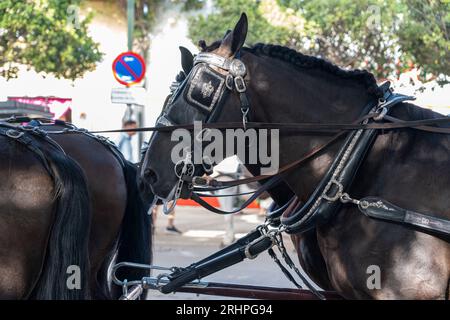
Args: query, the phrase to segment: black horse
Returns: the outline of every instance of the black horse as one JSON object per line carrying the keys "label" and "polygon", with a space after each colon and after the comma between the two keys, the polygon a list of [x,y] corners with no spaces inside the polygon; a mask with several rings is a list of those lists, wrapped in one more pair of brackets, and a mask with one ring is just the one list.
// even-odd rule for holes
{"label": "black horse", "polygon": [[[322,288],[333,288],[345,298],[406,299],[448,299],[450,280],[450,245],[447,239],[419,231],[397,224],[370,219],[359,212],[355,206],[345,203],[331,220],[305,233],[292,236],[303,268]],[[250,48],[243,48],[247,32],[247,19],[244,13],[232,32],[227,32],[224,38],[208,47],[201,41],[202,51],[215,53],[215,65],[238,56],[246,67],[245,82],[245,94],[251,105],[247,117],[253,122],[290,123],[348,123],[358,119],[366,105],[381,98],[383,93],[372,74],[360,70],[346,71],[320,58],[307,56],[282,46],[258,44]],[[443,218],[450,219],[450,136],[442,134],[421,132],[413,129],[385,130],[377,135],[348,192],[355,198],[376,195],[402,207]],[[207,100],[211,92],[218,92],[220,80],[209,82],[227,74],[223,69],[201,62],[190,71],[186,81],[173,96],[159,121],[159,125],[178,124],[189,124],[194,121],[241,122],[243,117],[242,108],[247,106],[244,99],[236,90],[219,95],[217,101]],[[171,150],[179,141],[172,141],[170,132],[155,132],[152,137],[141,171],[141,179],[161,198],[170,198],[178,181],[171,158]],[[301,201],[306,201],[330,166],[343,144],[342,139],[283,178],[283,188],[293,191]],[[291,163],[329,139],[327,135],[279,132],[280,166]],[[391,116],[406,120],[435,119],[438,114],[408,103],[400,103],[392,109]],[[379,269],[381,286],[369,286],[368,281],[374,269]],[[281,203],[286,201],[286,193],[275,188],[269,191],[276,201]],[[190,76],[201,68],[205,68],[209,71],[197,77]],[[253,165],[248,168],[255,173],[258,168]],[[204,76],[207,73],[220,76]]]}
{"label": "black horse", "polygon": [[[141,200],[137,187],[136,167],[126,161],[103,140],[87,134],[71,130],[64,126],[46,125],[37,127],[35,131],[15,129],[3,124],[0,128],[6,134],[0,135],[0,160],[3,179],[0,183],[0,224],[1,228],[0,299],[110,299],[120,297],[120,289],[111,286],[107,268],[114,260],[151,263],[150,218],[147,214],[148,205]],[[71,274],[75,271],[68,266],[78,266],[81,277],[81,287],[75,289],[69,285]],[[125,270],[119,277],[133,279],[142,277],[144,273]],[[63,134],[50,133],[67,129]]]}
{"label": "black horse", "polygon": [[[90,286],[95,298],[100,299],[117,299],[122,293],[122,289],[112,284],[108,274],[108,269],[111,263],[126,261],[147,264],[151,264],[152,254],[151,215],[148,214],[148,208],[153,199],[153,195],[149,195],[144,199],[140,197],[137,182],[137,166],[125,160],[114,144],[102,137],[87,134],[82,130],[75,130],[62,133],[54,133],[71,127],[71,125],[52,125],[40,127],[64,149],[65,153],[76,161],[85,173],[92,211],[91,231],[89,238],[89,255],[91,279]],[[116,275],[121,279],[139,279],[149,274],[145,270],[123,268]]]}

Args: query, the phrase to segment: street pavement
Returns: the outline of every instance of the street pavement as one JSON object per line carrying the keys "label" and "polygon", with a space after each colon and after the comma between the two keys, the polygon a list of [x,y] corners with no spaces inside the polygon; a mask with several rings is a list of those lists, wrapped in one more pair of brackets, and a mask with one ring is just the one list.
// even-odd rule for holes
{"label": "street pavement", "polygon": [[[153,244],[154,265],[170,267],[175,266],[184,267],[209,255],[220,249],[225,226],[224,217],[197,207],[176,207],[175,226],[182,231],[183,235],[170,234],[165,231],[167,223],[167,217],[161,213],[157,216]],[[294,287],[285,277],[281,271],[265,251],[254,260],[247,260],[202,279],[206,281],[267,286],[282,288],[290,288]],[[242,236],[264,221],[264,218],[257,215],[257,209],[247,209],[244,214],[234,215],[235,231],[238,237]],[[191,293],[178,293],[165,295],[157,291],[153,291],[148,294],[148,299],[156,300],[171,299],[224,299],[224,297],[219,297],[203,295],[198,296]],[[285,243],[288,251],[294,261],[299,264],[290,239],[286,236]]]}

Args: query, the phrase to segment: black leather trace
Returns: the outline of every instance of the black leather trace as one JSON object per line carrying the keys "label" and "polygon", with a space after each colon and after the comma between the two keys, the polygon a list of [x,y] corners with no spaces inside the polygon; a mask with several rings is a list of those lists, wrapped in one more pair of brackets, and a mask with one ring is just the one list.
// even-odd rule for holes
{"label": "black leather trace", "polygon": [[399,223],[412,226],[425,231],[432,231],[440,233],[444,235],[450,235],[450,221],[429,215],[408,210],[394,205],[383,199],[376,197],[367,197],[360,200],[358,204],[359,210],[368,217],[388,221],[398,222]]}

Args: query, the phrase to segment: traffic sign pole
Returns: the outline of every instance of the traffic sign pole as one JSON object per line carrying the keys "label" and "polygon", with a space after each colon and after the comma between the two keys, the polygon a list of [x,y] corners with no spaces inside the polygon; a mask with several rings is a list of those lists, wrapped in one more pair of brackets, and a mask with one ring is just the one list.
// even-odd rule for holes
{"label": "traffic sign pole", "polygon": [[[128,22],[127,39],[127,43],[128,51],[132,51],[133,49],[133,36],[134,28],[135,10],[134,8],[135,4],[135,0],[127,0],[127,18]],[[132,108],[132,104],[127,104],[127,109],[124,116],[125,120],[125,121],[130,120],[131,120],[133,112]],[[138,125],[140,126],[139,122]]]}
{"label": "traffic sign pole", "polygon": [[[117,89],[113,89],[111,95],[111,99],[113,103],[120,103],[120,100],[124,100],[127,106],[123,119],[123,121],[131,120],[135,111],[136,115],[136,121],[138,126],[143,126],[144,112],[142,104],[135,104],[134,100],[133,92],[127,92],[126,88],[138,83],[145,79],[145,61],[141,56],[133,52],[133,37],[135,18],[135,0],[127,0],[127,42],[128,52],[123,53],[116,58],[113,63],[113,72],[114,76],[118,82],[126,86],[123,91]],[[138,141],[139,149],[142,145],[143,141],[143,132],[138,132]],[[144,82],[145,90],[147,87],[147,81]]]}
{"label": "traffic sign pole", "polygon": [[127,41],[128,47],[128,51],[132,51],[133,49],[133,35],[134,29],[135,9],[135,0],[127,0],[127,10],[128,30],[128,43]]}

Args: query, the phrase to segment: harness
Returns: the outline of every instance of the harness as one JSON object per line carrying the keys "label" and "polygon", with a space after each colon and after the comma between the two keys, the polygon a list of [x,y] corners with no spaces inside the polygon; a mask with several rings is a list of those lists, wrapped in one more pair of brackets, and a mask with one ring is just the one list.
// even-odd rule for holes
{"label": "harness", "polygon": [[[406,210],[377,197],[367,197],[360,199],[353,199],[348,193],[358,169],[372,145],[380,129],[410,128],[437,133],[450,133],[450,128],[435,127],[435,125],[450,123],[450,118],[429,119],[414,121],[403,121],[388,115],[392,108],[404,101],[412,100],[415,98],[391,92],[388,83],[381,86],[383,97],[368,104],[360,117],[352,123],[338,124],[292,123],[258,123],[249,121],[251,105],[247,95],[247,87],[244,79],[247,73],[244,63],[237,57],[229,59],[210,53],[201,53],[194,59],[194,68],[186,78],[174,91],[168,102],[168,106],[158,119],[155,127],[133,129],[129,131],[162,131],[169,132],[179,128],[194,129],[191,124],[180,124],[169,116],[170,107],[176,99],[183,98],[189,105],[200,110],[205,129],[248,128],[283,129],[300,132],[336,133],[323,144],[314,148],[295,161],[282,167],[276,173],[231,181],[222,181],[196,176],[197,167],[191,162],[190,153],[186,152],[187,157],[175,165],[174,170],[179,180],[172,194],[174,207],[178,198],[183,195],[183,191],[195,201],[209,210],[221,214],[227,214],[240,211],[247,206],[262,193],[279,185],[289,172],[310,160],[338,141],[343,140],[342,146],[328,170],[307,201],[303,203],[295,196],[288,202],[271,210],[264,224],[233,244],[214,254],[185,268],[176,268],[164,269],[171,272],[151,278],[128,282],[112,277],[115,283],[123,286],[125,296],[128,292],[128,287],[132,285],[155,288],[164,293],[172,292],[184,285],[235,264],[246,258],[253,259],[261,252],[267,251],[289,280],[293,282],[297,287],[301,287],[287,269],[291,269],[318,298],[325,298],[299,271],[288,254],[283,244],[282,233],[300,233],[327,222],[337,213],[343,204],[354,205],[364,214],[369,217],[401,224],[423,231],[446,236],[450,235],[450,221],[422,213]],[[212,207],[202,199],[204,193],[255,182],[265,182],[238,210],[227,212]],[[221,112],[225,96],[234,92],[238,95],[242,116],[242,123],[214,123]],[[157,269],[153,266],[138,266],[129,263],[117,264],[115,270],[123,266]],[[82,132],[75,127],[65,129],[60,132]],[[285,264],[278,258],[272,247],[277,248]],[[128,130],[110,130],[100,132],[123,132]],[[164,211],[172,210],[165,204]]]}
{"label": "harness", "polygon": [[[365,106],[360,118],[352,124],[344,124],[341,129],[353,128],[350,132],[340,131],[324,144],[312,150],[298,160],[279,169],[277,173],[230,181],[219,181],[194,175],[194,166],[189,157],[175,166],[183,165],[183,170],[175,170],[179,179],[175,199],[182,194],[183,187],[187,185],[191,192],[189,197],[209,210],[221,214],[229,214],[241,211],[261,194],[279,184],[287,173],[303,164],[343,137],[344,141],[333,162],[318,185],[305,203],[301,203],[295,196],[286,209],[270,215],[272,220],[277,219],[281,229],[289,233],[301,233],[330,220],[339,210],[342,204],[355,204],[363,214],[372,218],[398,222],[423,230],[446,234],[450,234],[450,221],[403,209],[389,203],[385,200],[374,197],[369,197],[359,200],[351,198],[347,191],[351,186],[360,166],[373,143],[380,128],[393,129],[401,126],[411,127],[411,121],[406,122],[389,116],[391,109],[401,103],[416,98],[395,93],[390,89],[389,82],[380,86],[383,96]],[[201,52],[194,59],[194,67],[190,74],[178,88],[169,101],[169,105],[177,99],[183,91],[186,103],[198,109],[204,114],[203,121],[207,124],[206,128],[220,128],[221,124],[212,123],[220,114],[224,96],[235,91],[239,98],[242,117],[242,125],[244,129],[251,127],[289,128],[289,124],[274,124],[248,123],[248,117],[251,106],[246,92],[247,88],[244,78],[247,73],[245,65],[238,56],[230,59],[208,52]],[[229,212],[223,211],[210,205],[201,198],[202,192],[223,189],[243,184],[265,181],[262,185],[241,207]],[[156,128],[187,127],[177,124],[165,111],[157,121]],[[443,133],[448,133],[448,128],[428,127],[427,120],[421,120],[414,128],[421,130]],[[322,125],[312,124],[314,131],[337,129],[340,125]],[[308,124],[298,127],[298,124],[292,124],[290,128],[295,127],[300,130],[308,130]],[[224,123],[221,128],[231,128],[230,123]],[[439,119],[443,123],[448,123],[450,119]],[[433,124],[439,122],[431,118]],[[392,121],[388,124],[382,120]]]}
{"label": "harness", "polygon": [[37,156],[42,162],[46,170],[55,182],[57,178],[52,169],[49,161],[43,150],[43,146],[42,142],[49,146],[57,152],[60,152],[65,155],[64,150],[52,139],[48,136],[46,132],[35,127],[29,126],[15,126],[11,124],[6,122],[0,121],[0,135],[4,136],[10,139],[14,140],[23,145]]}
{"label": "harness", "polygon": [[[54,140],[49,136],[52,134],[60,134],[77,133],[85,135],[97,141],[107,148],[115,157],[122,167],[125,167],[125,159],[115,144],[106,137],[94,134],[83,128],[78,128],[73,124],[60,120],[52,120],[45,118],[32,118],[24,116],[18,117],[13,116],[2,121],[0,121],[0,125],[10,128],[15,131],[24,133],[29,132],[37,136],[43,137],[56,148],[65,154],[63,148]],[[58,126],[63,128],[60,130],[45,130],[45,126]],[[23,123],[26,122],[26,125],[11,125],[14,123]]]}
{"label": "harness", "polygon": [[[311,150],[299,159],[282,167],[276,173],[231,181],[220,181],[193,175],[196,167],[191,161],[189,152],[186,159],[175,165],[175,172],[179,178],[174,196],[173,207],[185,186],[191,191],[189,197],[208,210],[221,214],[229,214],[241,211],[261,194],[277,186],[288,173],[311,159],[339,140],[345,139],[333,162],[307,201],[303,204],[295,195],[291,200],[269,213],[265,223],[237,243],[226,248],[217,254],[184,268],[178,268],[170,274],[164,274],[156,280],[156,287],[163,293],[171,292],[184,285],[247,258],[252,259],[259,253],[266,250],[288,279],[297,287],[301,288],[287,268],[291,269],[317,298],[324,298],[300,272],[295,265],[284,247],[281,234],[284,232],[292,234],[304,232],[329,221],[339,210],[343,204],[356,205],[361,212],[371,218],[399,223],[424,231],[450,236],[450,221],[401,208],[377,197],[368,197],[358,200],[353,198],[347,193],[360,166],[371,147],[380,129],[410,128],[439,133],[450,133],[450,129],[430,126],[443,123],[450,123],[450,119],[446,118],[411,121],[402,121],[389,115],[390,111],[402,102],[415,99],[414,97],[393,93],[388,82],[380,86],[383,96],[365,106],[359,119],[349,124],[289,124],[249,123],[248,119],[251,106],[246,93],[247,89],[244,78],[247,72],[244,63],[237,57],[228,59],[212,53],[202,52],[194,58],[194,68],[190,74],[176,90],[169,101],[169,110],[165,110],[158,119],[155,128],[143,128],[147,131],[169,131],[179,128],[192,129],[192,125],[181,125],[169,117],[170,105],[184,93],[183,97],[187,103],[201,111],[203,115],[204,128],[273,128],[315,132],[327,132],[338,130],[326,143]],[[253,182],[264,182],[260,188],[238,209],[228,212],[213,207],[201,198],[205,191],[215,191]],[[242,116],[242,123],[211,123],[220,115],[225,95],[235,91],[238,95]],[[277,248],[287,267],[283,265],[273,249],[273,245]]]}

